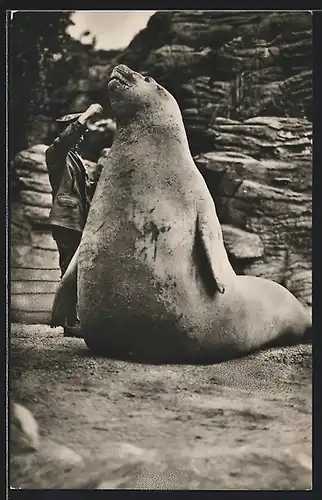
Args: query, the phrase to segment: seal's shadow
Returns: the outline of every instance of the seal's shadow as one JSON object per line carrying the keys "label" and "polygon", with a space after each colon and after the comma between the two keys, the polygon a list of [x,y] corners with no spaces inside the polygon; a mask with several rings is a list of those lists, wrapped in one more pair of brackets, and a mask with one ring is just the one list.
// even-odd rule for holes
{"label": "seal's shadow", "polygon": [[223,357],[222,352],[219,359],[201,359],[191,360],[188,362],[186,358],[181,360],[177,358],[175,361],[164,360],[159,358],[141,359],[138,357],[134,357],[130,355],[113,355],[110,351],[107,355],[102,351],[97,350],[95,351],[90,351],[84,344],[74,349],[74,354],[79,357],[84,359],[103,359],[130,363],[135,364],[162,366],[202,366],[219,365],[229,361],[250,358],[256,354],[263,351],[265,349],[258,349],[253,351],[246,356],[241,354],[237,355],[237,353],[232,359],[231,353],[227,353],[227,355]]}

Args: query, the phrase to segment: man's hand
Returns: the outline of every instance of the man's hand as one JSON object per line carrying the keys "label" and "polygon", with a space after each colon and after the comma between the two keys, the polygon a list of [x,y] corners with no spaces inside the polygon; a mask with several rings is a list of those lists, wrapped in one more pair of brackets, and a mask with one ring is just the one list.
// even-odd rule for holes
{"label": "man's hand", "polygon": [[93,116],[101,114],[103,111],[103,109],[101,105],[97,103],[93,103],[95,104],[91,104],[88,108],[78,119],[78,120],[81,124],[85,124],[89,118],[93,117]]}

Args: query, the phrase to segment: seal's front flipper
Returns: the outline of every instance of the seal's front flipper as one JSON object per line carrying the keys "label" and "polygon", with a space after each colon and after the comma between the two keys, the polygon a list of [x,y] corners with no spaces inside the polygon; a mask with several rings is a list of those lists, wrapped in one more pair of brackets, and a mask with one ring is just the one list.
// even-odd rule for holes
{"label": "seal's front flipper", "polygon": [[75,317],[76,319],[77,293],[77,265],[80,247],[78,247],[59,285],[54,298],[51,315],[51,321],[50,323],[51,327],[60,326],[64,326],[67,318],[71,316],[75,310]]}
{"label": "seal's front flipper", "polygon": [[218,252],[218,243],[223,246],[222,237],[222,233],[220,225],[218,220],[218,227],[212,227],[209,220],[207,219],[205,214],[201,211],[199,211],[197,217],[197,232],[198,232],[203,245],[208,263],[212,272],[212,276],[215,281],[218,292],[222,294],[225,292],[225,288],[223,276],[221,276],[221,264],[220,260],[222,257]]}

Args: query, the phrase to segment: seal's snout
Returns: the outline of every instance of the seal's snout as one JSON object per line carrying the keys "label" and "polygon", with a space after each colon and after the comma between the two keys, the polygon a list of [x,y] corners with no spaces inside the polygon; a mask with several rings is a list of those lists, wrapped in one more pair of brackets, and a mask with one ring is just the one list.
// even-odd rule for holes
{"label": "seal's snout", "polygon": [[126,75],[132,74],[133,72],[129,67],[123,64],[120,64],[116,66],[113,71],[119,72],[120,73]]}
{"label": "seal's snout", "polygon": [[134,82],[135,78],[134,76],[135,72],[125,65],[122,64],[117,66],[113,69],[110,79],[110,80],[114,78],[122,78],[131,83]]}
{"label": "seal's snout", "polygon": [[131,87],[132,84],[135,83],[135,78],[134,73],[131,69],[124,65],[117,65],[113,70],[110,76],[108,84],[108,89],[110,90],[119,88],[122,89]]}

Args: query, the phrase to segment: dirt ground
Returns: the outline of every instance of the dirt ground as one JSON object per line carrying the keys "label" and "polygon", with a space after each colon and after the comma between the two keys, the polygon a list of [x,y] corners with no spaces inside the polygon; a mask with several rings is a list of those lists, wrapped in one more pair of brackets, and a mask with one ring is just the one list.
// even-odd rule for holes
{"label": "dirt ground", "polygon": [[[60,474],[58,466],[41,475],[39,465],[26,475],[16,474],[14,487],[95,487],[106,480],[106,487],[161,489],[311,489],[311,346],[300,346],[264,351],[246,358],[209,366],[174,365],[158,366],[136,364],[89,356],[85,343],[79,339],[64,339],[61,328],[53,329],[43,325],[14,325],[11,329],[11,398],[31,410],[39,425],[42,438],[65,444],[83,457],[86,465],[67,477]],[[138,468],[131,467],[133,454],[143,462]],[[118,477],[113,483],[113,470],[118,470]]]}

